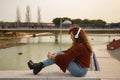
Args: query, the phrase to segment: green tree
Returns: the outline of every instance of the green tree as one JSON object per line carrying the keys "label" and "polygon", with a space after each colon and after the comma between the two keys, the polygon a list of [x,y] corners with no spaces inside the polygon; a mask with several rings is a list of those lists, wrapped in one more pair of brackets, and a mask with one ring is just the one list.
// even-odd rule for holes
{"label": "green tree", "polygon": [[102,20],[98,19],[98,21],[97,19],[95,23],[98,24],[102,24],[100,25],[105,24],[106,24],[106,22]]}
{"label": "green tree", "polygon": [[52,22],[56,25],[60,25],[60,19],[62,18],[55,18],[55,20],[54,18]]}
{"label": "green tree", "polygon": [[78,18],[76,19],[72,19],[67,17],[63,17],[63,18],[57,18],[53,19],[53,21],[52,22],[56,25],[60,25],[60,19],[62,19],[62,23],[63,22],[66,20],[68,20],[72,22],[72,24],[87,24],[98,25],[102,25],[106,24],[106,22],[100,19],[96,20],[92,20],[86,19],[82,20]]}
{"label": "green tree", "polygon": [[72,23],[75,24],[81,24],[82,22],[82,20],[80,19],[72,19]]}
{"label": "green tree", "polygon": [[84,21],[83,19],[81,23],[84,24],[90,24],[90,20],[86,19],[84,19]]}
{"label": "green tree", "polygon": [[57,18],[53,19],[52,23],[53,22],[55,25],[59,26],[57,25],[60,25],[60,21],[61,19],[63,23],[66,19],[67,20],[71,21],[71,19],[66,17],[62,17],[64,18]]}

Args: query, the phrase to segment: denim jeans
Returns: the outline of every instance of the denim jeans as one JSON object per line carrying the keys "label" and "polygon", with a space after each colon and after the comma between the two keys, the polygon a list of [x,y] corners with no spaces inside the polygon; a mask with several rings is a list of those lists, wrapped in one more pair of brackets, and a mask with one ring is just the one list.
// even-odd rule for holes
{"label": "denim jeans", "polygon": [[[81,77],[85,75],[87,73],[88,69],[86,68],[82,68],[80,64],[74,60],[70,62],[67,68],[67,69],[70,73],[72,75],[77,77]],[[54,60],[49,58],[43,61],[44,67],[46,67],[50,65],[54,64]],[[64,54],[64,52],[56,52],[58,53],[54,53],[57,54]]]}

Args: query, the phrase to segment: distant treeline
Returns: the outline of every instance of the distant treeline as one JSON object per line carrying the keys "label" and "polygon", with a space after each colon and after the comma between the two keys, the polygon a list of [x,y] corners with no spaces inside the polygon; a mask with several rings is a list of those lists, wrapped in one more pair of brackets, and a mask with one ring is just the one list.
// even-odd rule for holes
{"label": "distant treeline", "polygon": [[[72,24],[90,24],[99,25],[103,25],[107,24],[106,21],[104,21],[100,19],[95,20],[83,19],[84,20],[77,18],[78,19],[73,19],[66,17],[62,17],[64,18],[54,18],[52,22],[56,25],[60,25],[60,21],[61,19],[63,23],[64,21],[68,20],[72,22]],[[115,23],[112,24],[116,24],[118,23]],[[119,21],[118,25],[119,23],[120,25],[120,23]]]}
{"label": "distant treeline", "polygon": [[82,26],[80,27],[89,28],[108,28],[106,27],[113,28],[120,28],[120,22],[116,23],[109,23],[109,24],[104,21],[100,19],[95,20],[83,19],[84,20],[77,18],[78,19],[73,19],[66,17],[62,18],[57,18],[53,19],[52,23],[53,22],[56,26],[59,26],[60,25],[60,21],[62,21],[62,23],[65,23],[63,22],[67,20],[70,21],[72,25],[76,24]]}
{"label": "distant treeline", "polygon": [[[83,28],[120,28],[120,22],[116,23],[109,23],[109,24],[102,20],[101,19],[95,20],[83,19],[85,20],[79,19],[72,19],[65,17],[63,18],[54,18],[52,21],[52,23],[44,23],[30,22],[2,22],[1,20],[0,24],[0,28],[60,28],[60,21],[62,25],[62,28],[69,28],[71,24],[72,25],[79,25]],[[66,21],[68,23],[64,24],[62,24]]]}

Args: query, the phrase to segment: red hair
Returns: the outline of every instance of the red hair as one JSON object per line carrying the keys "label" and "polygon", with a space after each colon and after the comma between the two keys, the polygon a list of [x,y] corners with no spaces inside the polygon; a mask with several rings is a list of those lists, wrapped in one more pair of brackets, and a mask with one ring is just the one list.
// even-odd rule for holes
{"label": "red hair", "polygon": [[[83,43],[86,47],[88,50],[91,56],[92,52],[92,47],[88,39],[86,32],[82,29],[81,29],[79,34],[78,37],[78,38],[73,37],[75,38],[75,42],[73,42],[73,45],[80,44],[78,43]],[[72,26],[69,31],[69,34],[72,32],[74,36],[77,34],[78,30],[80,27],[81,26]]]}

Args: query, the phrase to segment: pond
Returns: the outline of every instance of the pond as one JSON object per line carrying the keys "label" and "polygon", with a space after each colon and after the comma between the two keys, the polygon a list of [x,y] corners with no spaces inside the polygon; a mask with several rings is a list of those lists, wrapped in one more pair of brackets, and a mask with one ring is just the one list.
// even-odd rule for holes
{"label": "pond", "polygon": [[[28,68],[26,63],[31,59],[32,60],[35,62],[43,61],[43,60],[47,58],[46,56],[48,52],[56,52],[60,50],[60,43],[59,43],[60,41],[57,43],[54,42],[55,38],[54,36],[42,36],[38,37],[32,38],[34,37],[32,37],[28,39],[29,38],[23,38],[19,40],[23,43],[27,43],[26,45],[16,46],[4,49],[0,49],[0,70],[27,70]],[[96,45],[108,43],[109,39],[109,37],[107,36],[88,36],[89,39],[93,47],[94,46]],[[63,34],[62,37],[62,50],[68,49],[71,45],[71,41],[72,42],[69,35],[65,34]],[[118,36],[114,37],[111,37],[110,40],[111,42],[114,38],[116,39],[120,39],[120,37]]]}

